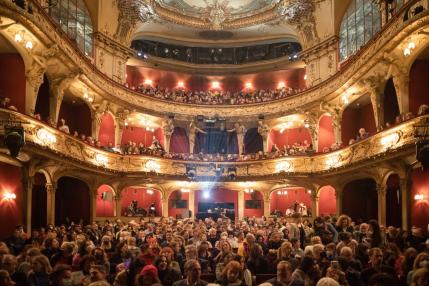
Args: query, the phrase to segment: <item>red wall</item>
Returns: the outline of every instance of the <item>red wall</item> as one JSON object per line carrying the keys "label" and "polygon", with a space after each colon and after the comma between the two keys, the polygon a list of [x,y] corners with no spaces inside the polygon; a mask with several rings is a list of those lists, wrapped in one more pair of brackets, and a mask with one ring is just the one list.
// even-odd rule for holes
{"label": "red wall", "polygon": [[336,214],[336,200],[335,189],[331,186],[323,186],[319,191],[319,215],[327,215]]}
{"label": "red wall", "polygon": [[147,132],[145,128],[139,127],[131,127],[129,126],[123,130],[122,138],[121,140],[122,144],[126,144],[130,141],[136,142],[137,144],[142,143],[144,143],[146,147],[150,146],[152,142],[153,136],[155,136],[157,140],[161,143],[162,146],[163,142],[163,138],[161,132],[157,130],[155,130],[155,132],[148,131]]}
{"label": "red wall", "polygon": [[189,144],[188,139],[185,128],[175,127],[172,135],[170,141],[170,152],[175,153],[189,153]]}
{"label": "red wall", "polygon": [[210,194],[209,198],[204,198],[203,195],[203,191],[201,190],[195,192],[195,213],[198,213],[198,202],[202,202],[223,203],[221,202],[230,203],[234,203],[235,215],[238,216],[238,192],[233,190],[222,189],[218,189],[214,188],[209,190]]}
{"label": "red wall", "polygon": [[[21,168],[1,162],[0,163],[0,235],[0,239],[3,240],[10,236],[13,232],[16,226],[23,223],[23,214],[25,213],[25,209],[23,207],[23,192],[21,182]],[[3,196],[5,192],[14,193],[16,196],[16,200],[9,201],[4,199]]]}
{"label": "red wall", "polygon": [[[417,226],[422,227],[425,232],[429,223],[429,171],[424,171],[420,169],[413,170],[412,177],[411,202],[411,222],[413,226]],[[417,194],[422,194],[425,196],[425,200],[420,201],[416,201],[413,197]]]}
{"label": "red wall", "polygon": [[157,216],[161,216],[162,212],[161,195],[159,191],[152,189],[155,192],[151,195],[146,193],[147,188],[140,187],[128,187],[122,191],[121,196],[121,215],[123,215],[126,209],[131,203],[133,200],[137,200],[138,204],[138,207],[144,208],[147,211],[149,211],[149,208],[152,203],[155,203],[156,208]]}
{"label": "red wall", "polygon": [[[259,209],[247,209],[245,206],[245,202],[243,203],[244,207],[244,216],[247,217],[262,217],[264,214],[264,202],[263,197],[261,193],[257,191],[255,191],[255,199],[257,200],[261,200],[262,202],[261,208]],[[252,200],[252,195],[249,193],[244,193],[244,200]]]}
{"label": "red wall", "polygon": [[[308,210],[312,207],[310,195],[307,192],[305,188],[284,188],[286,189],[277,190],[272,193],[270,197],[271,198],[270,203],[270,212],[273,212],[275,210],[279,210],[284,214],[288,208],[293,208],[294,202],[303,203],[307,206]],[[286,191],[289,193],[286,195],[279,195],[277,191]]]}
{"label": "red wall", "polygon": [[271,130],[269,136],[268,149],[270,152],[272,147],[275,143],[281,150],[285,144],[291,146],[295,143],[303,143],[306,139],[308,144],[312,144],[311,136],[307,128],[302,127],[302,128],[285,129],[283,133],[276,130]]}
{"label": "red wall", "polygon": [[409,92],[409,97],[410,111],[417,115],[418,108],[422,104],[429,104],[429,97],[427,91],[429,86],[427,76],[429,73],[429,60],[416,60],[413,64],[410,71]]}
{"label": "red wall", "polygon": [[84,182],[78,179],[70,177],[61,177],[58,181],[57,186],[57,190],[55,194],[55,220],[56,224],[64,223],[65,219],[68,218],[72,221],[77,222],[82,219],[85,224],[88,224],[90,221],[90,202],[89,189],[88,185]]}
{"label": "red wall", "polygon": [[369,136],[376,134],[376,129],[374,116],[373,109],[371,104],[367,104],[367,105],[356,108],[348,107],[344,110],[341,125],[342,139],[343,145],[348,145],[350,139],[355,139],[358,134],[358,130],[363,127],[371,135]]}
{"label": "red wall", "polygon": [[143,83],[146,79],[152,80],[154,85],[158,85],[162,88],[173,88],[177,86],[178,81],[182,81],[185,83],[185,87],[192,90],[203,91],[209,89],[211,80],[216,80],[220,82],[222,89],[234,92],[244,90],[244,84],[249,81],[252,82],[254,88],[259,90],[266,89],[276,89],[278,82],[283,81],[289,86],[293,88],[301,88],[305,87],[304,74],[305,76],[305,69],[296,69],[245,75],[223,77],[225,76],[211,76],[193,75],[147,68],[131,66],[127,66],[127,82],[130,87],[136,87]]}
{"label": "red wall", "polygon": [[189,193],[183,192],[182,192],[179,190],[176,191],[171,193],[168,202],[168,216],[176,218],[176,215],[182,215],[185,210],[188,210],[188,208],[184,209],[185,208],[173,208],[172,205],[173,205],[171,201],[176,200],[179,195],[177,194],[180,194],[180,199],[183,200],[187,200],[189,205]]}
{"label": "red wall", "polygon": [[11,98],[11,105],[15,106],[21,112],[25,112],[25,99],[26,87],[25,66],[23,60],[19,54],[0,54],[0,95]]}
{"label": "red wall", "polygon": [[107,113],[102,116],[101,121],[98,138],[102,146],[107,146],[110,141],[114,147],[115,143],[115,130],[114,121],[112,115],[108,113]]}
{"label": "red wall", "polygon": [[325,115],[320,118],[319,124],[318,145],[318,152],[322,152],[325,147],[329,148],[335,143],[335,139],[333,123],[332,118],[330,115]]}
{"label": "red wall", "polygon": [[73,103],[63,101],[61,105],[58,120],[59,123],[61,118],[65,119],[66,123],[69,127],[70,133],[73,134],[75,130],[80,134],[84,134],[87,136],[92,136],[92,123],[91,112],[88,106],[84,103],[73,104]]}
{"label": "red wall", "polygon": [[[96,201],[96,216],[99,217],[113,217],[114,215],[114,207],[115,209],[114,200],[114,195],[111,188],[107,185],[103,185],[98,188],[97,192]],[[102,198],[102,194],[106,192],[110,193],[112,194],[109,200],[105,199]]]}

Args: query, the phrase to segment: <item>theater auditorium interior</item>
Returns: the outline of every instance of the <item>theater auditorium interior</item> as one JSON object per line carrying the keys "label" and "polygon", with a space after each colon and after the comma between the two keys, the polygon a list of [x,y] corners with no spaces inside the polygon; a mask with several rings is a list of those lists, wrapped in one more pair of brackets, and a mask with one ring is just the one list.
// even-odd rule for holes
{"label": "theater auditorium interior", "polygon": [[191,286],[298,286],[429,286],[429,0],[0,0],[0,286],[138,285]]}

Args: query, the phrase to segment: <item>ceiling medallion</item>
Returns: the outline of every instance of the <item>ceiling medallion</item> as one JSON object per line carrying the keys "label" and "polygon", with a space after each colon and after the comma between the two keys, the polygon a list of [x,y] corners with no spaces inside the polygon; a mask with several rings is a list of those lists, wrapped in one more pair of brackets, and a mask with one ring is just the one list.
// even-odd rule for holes
{"label": "ceiling medallion", "polygon": [[309,0],[292,0],[288,1],[283,1],[281,6],[279,8],[279,13],[284,19],[285,20],[292,24],[294,24],[298,23],[301,19],[306,17],[312,13],[314,8],[313,3]]}
{"label": "ceiling medallion", "polygon": [[223,29],[223,24],[226,19],[231,15],[228,11],[228,7],[229,1],[227,0],[222,1],[224,2],[219,2],[218,0],[214,0],[211,4],[206,0],[207,6],[206,10],[208,11],[208,16],[207,18],[211,24],[210,29],[218,31]]}

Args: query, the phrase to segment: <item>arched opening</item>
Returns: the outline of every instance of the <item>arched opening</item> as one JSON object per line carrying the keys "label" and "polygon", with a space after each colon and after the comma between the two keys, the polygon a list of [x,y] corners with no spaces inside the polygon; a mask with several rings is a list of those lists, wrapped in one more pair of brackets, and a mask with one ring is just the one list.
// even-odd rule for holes
{"label": "arched opening", "polygon": [[[4,240],[12,234],[16,226],[23,223],[23,217],[25,213],[23,206],[24,201],[23,196],[22,179],[21,168],[4,162],[0,162],[0,226],[1,224],[0,233],[0,240]],[[14,194],[16,197],[12,198]]]}
{"label": "arched opening", "polygon": [[383,101],[384,111],[384,120],[386,124],[388,124],[387,123],[391,125],[395,124],[395,120],[397,116],[399,116],[400,113],[399,108],[396,91],[392,78],[390,78],[386,83],[384,91]]}
{"label": "arched opening", "polygon": [[388,177],[386,184],[386,226],[390,226],[401,227],[402,223],[402,210],[401,212],[402,197],[400,187],[400,180],[398,174],[393,174]]}
{"label": "arched opening", "polygon": [[291,153],[300,153],[299,150],[303,153],[309,148],[313,149],[312,143],[312,139],[310,133],[308,129],[302,126],[302,127],[288,129],[278,130],[273,129],[270,131],[269,138],[268,150],[271,151],[273,145],[275,144],[281,150],[295,150]]}
{"label": "arched opening", "polygon": [[113,217],[115,214],[115,207],[114,192],[112,188],[108,185],[101,185],[97,190],[96,201],[95,199],[96,207],[96,216],[99,217]]}
{"label": "arched opening", "polygon": [[311,216],[311,198],[310,194],[306,188],[300,187],[286,187],[273,191],[270,195],[270,213],[280,216],[291,216],[292,214],[297,212],[302,214],[304,216]]}
{"label": "arched opening", "polygon": [[187,134],[185,128],[179,127],[175,127],[170,139],[170,152],[172,153],[185,154],[189,153],[189,144]]}
{"label": "arched opening", "polygon": [[429,85],[427,78],[427,74],[429,73],[429,46],[423,50],[414,62],[411,67],[409,77],[409,111],[414,114],[418,114],[419,107],[423,104],[429,105],[429,98],[427,92]]}
{"label": "arched opening", "polygon": [[378,215],[378,197],[376,189],[376,182],[372,179],[359,179],[348,183],[343,190],[342,206],[343,206],[342,212],[350,216],[354,220],[358,222],[361,221],[367,221],[371,219],[377,219]]}
{"label": "arched opening", "polygon": [[316,149],[320,152],[328,152],[333,144],[336,143],[334,131],[333,121],[331,115],[327,114],[325,114],[320,118],[319,122],[318,143],[318,149]]}
{"label": "arched opening", "polygon": [[113,117],[110,113],[105,113],[101,118],[101,122],[98,136],[98,140],[100,141],[101,146],[109,146],[110,143],[112,147],[116,147],[115,144],[115,125]]}
{"label": "arched opening", "polygon": [[57,182],[57,189],[55,195],[55,221],[56,225],[64,223],[68,223],[72,221],[76,223],[81,221],[87,225],[90,221],[90,191],[88,185],[82,180],[72,177],[65,176],[60,178]]}
{"label": "arched opening", "polygon": [[36,115],[40,115],[40,118],[46,122],[49,122],[50,102],[50,90],[49,81],[46,75],[44,75],[43,78],[43,82],[38,91],[35,108],[35,110],[34,114]]}
{"label": "arched opening", "polygon": [[33,181],[32,196],[32,210],[31,221],[32,229],[36,229],[41,227],[45,227],[47,223],[47,197],[46,186],[47,180],[44,174],[40,172],[35,174]]}
{"label": "arched opening", "polygon": [[341,124],[342,137],[342,141],[344,145],[353,144],[356,140],[359,133],[359,128],[364,128],[368,135],[370,136],[376,133],[376,127],[374,114],[373,109],[369,95],[364,95],[359,98],[353,102],[349,104],[343,112]]}
{"label": "arched opening", "polygon": [[16,107],[18,111],[23,112],[25,111],[26,93],[26,82],[25,65],[23,59],[16,49],[11,45],[7,39],[0,35],[0,98],[10,98],[10,106]]}
{"label": "arched opening", "polygon": [[132,126],[127,126],[123,131],[121,140],[122,144],[123,145],[124,145],[130,142],[135,142],[138,146],[141,142],[142,143],[147,147],[149,147],[152,143],[154,136],[162,146],[163,139],[162,135],[162,131],[158,131],[161,129],[149,130],[145,129],[147,128]]}
{"label": "arched opening", "polygon": [[263,194],[260,192],[256,190],[252,190],[247,192],[245,190],[244,197],[244,214],[243,212],[244,217],[262,217],[264,214],[264,205]]}
{"label": "arched opening", "polygon": [[185,218],[189,217],[190,213],[189,212],[189,192],[178,190],[176,190],[171,193],[168,200],[168,215],[169,217],[178,218]]}
{"label": "arched opening", "polygon": [[214,209],[227,209],[226,216],[234,220],[238,213],[238,192],[233,190],[226,189],[220,188],[212,188],[209,186],[201,190],[195,192],[195,211],[197,218],[202,219],[210,216],[216,219],[217,213]]}
{"label": "arched opening", "polygon": [[[72,135],[75,131],[86,136],[92,136],[92,120],[91,111],[88,105],[82,100],[78,98],[70,97],[64,97],[64,100],[62,102],[59,113],[59,119],[65,119],[66,123],[69,127],[70,132]],[[75,116],[78,114],[80,116]]]}
{"label": "arched opening", "polygon": [[421,169],[415,169],[412,173],[411,178],[412,182],[411,191],[411,225],[414,226],[420,227],[424,230],[427,229],[429,222],[429,171],[424,171]]}
{"label": "arched opening", "polygon": [[135,186],[124,188],[124,190],[121,193],[121,215],[131,217],[143,217],[151,215],[156,216],[161,216],[162,212],[161,194],[158,190],[151,188]]}
{"label": "arched opening", "polygon": [[327,215],[335,215],[337,210],[335,189],[331,186],[327,185],[329,186],[323,186],[323,187],[319,189],[319,214],[320,216]]}
{"label": "arched opening", "polygon": [[244,150],[245,154],[251,154],[256,153],[260,151],[263,151],[263,140],[262,136],[258,133],[258,129],[256,128],[250,128],[246,133],[244,139]]}

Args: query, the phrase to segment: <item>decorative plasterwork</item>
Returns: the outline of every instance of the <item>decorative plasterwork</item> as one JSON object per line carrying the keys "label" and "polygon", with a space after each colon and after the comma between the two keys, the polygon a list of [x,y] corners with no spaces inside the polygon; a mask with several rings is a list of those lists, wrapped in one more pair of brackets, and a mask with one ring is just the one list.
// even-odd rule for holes
{"label": "decorative plasterwork", "polygon": [[[425,123],[429,116],[421,116],[375,135],[356,144],[331,153],[308,156],[287,157],[255,161],[227,162],[217,162],[217,167],[222,167],[226,170],[230,167],[236,167],[238,177],[246,180],[255,179],[255,180],[279,177],[297,177],[315,174],[332,174],[364,164],[372,164],[407,154],[414,154],[414,146],[415,142],[413,125]],[[28,122],[24,125],[27,143],[40,150],[46,150],[53,154],[59,154],[67,159],[90,168],[100,168],[107,172],[113,173],[117,172],[133,174],[151,174],[151,176],[168,177],[179,177],[186,178],[186,166],[190,164],[196,167],[198,177],[216,178],[216,171],[211,162],[173,160],[147,156],[120,155],[104,151],[88,145],[70,135],[67,135],[32,118],[13,111],[2,109],[0,113],[0,119],[9,119]],[[222,174],[220,180],[226,180],[226,174]],[[40,137],[41,133],[50,135]],[[47,138],[54,138],[55,140],[44,140]]]}

